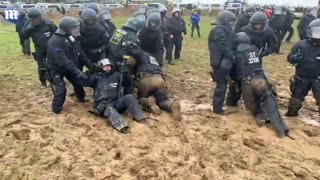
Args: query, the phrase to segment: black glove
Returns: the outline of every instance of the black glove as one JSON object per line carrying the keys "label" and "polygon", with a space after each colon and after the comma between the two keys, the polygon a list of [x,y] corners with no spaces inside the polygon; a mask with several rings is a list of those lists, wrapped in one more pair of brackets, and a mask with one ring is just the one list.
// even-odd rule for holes
{"label": "black glove", "polygon": [[303,59],[303,57],[301,53],[298,53],[293,55],[293,60],[296,62],[302,61]]}

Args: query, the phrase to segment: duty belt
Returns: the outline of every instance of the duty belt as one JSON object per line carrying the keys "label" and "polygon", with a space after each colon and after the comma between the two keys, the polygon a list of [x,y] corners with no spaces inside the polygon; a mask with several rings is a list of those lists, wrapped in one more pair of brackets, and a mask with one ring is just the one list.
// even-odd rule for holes
{"label": "duty belt", "polygon": [[162,77],[162,74],[155,74],[148,72],[142,72],[139,74],[139,78],[141,79],[145,77]]}

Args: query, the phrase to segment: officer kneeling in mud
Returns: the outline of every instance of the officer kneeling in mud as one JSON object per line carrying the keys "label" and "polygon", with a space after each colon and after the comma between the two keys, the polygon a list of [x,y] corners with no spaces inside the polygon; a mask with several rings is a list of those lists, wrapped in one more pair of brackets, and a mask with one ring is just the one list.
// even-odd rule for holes
{"label": "officer kneeling in mud", "polygon": [[[126,24],[119,30],[118,28],[110,40],[109,47],[110,56],[114,62],[114,64],[120,63],[125,64],[128,68],[128,74],[133,75],[139,79],[138,88],[139,86],[139,98],[140,102],[145,102],[144,105],[150,105],[148,97],[154,94],[155,100],[151,105],[153,109],[158,109],[154,111],[161,113],[160,112],[159,107],[173,114],[174,119],[181,119],[180,106],[179,102],[174,102],[169,99],[164,81],[162,74],[161,68],[155,58],[149,55],[141,49],[140,44],[137,33],[141,28],[145,26],[145,19],[140,15],[135,16],[137,17],[130,18]],[[141,100],[141,98],[146,98],[145,100]],[[130,83],[129,81],[126,83]],[[124,58],[129,57],[131,58]]]}
{"label": "officer kneeling in mud", "polygon": [[[101,59],[97,65],[100,72],[94,74],[86,73],[88,76],[88,78],[81,78],[82,83],[83,81],[84,86],[88,86],[94,88],[93,101],[94,99],[94,113],[99,116],[102,116],[108,118],[108,122],[116,129],[123,133],[127,133],[129,128],[127,124],[120,114],[127,110],[130,112],[134,119],[138,122],[145,122],[145,117],[140,105],[139,104],[137,99],[131,94],[133,88],[130,83],[126,82],[132,80],[128,77],[126,73],[115,71],[116,68],[114,66],[108,59]],[[124,67],[119,68],[122,72]]]}
{"label": "officer kneeling in mud", "polygon": [[[258,56],[259,52],[259,49],[251,43],[251,39],[245,32],[241,32],[236,35],[236,42],[237,46],[235,54],[236,59],[236,63],[234,65],[234,71],[235,79],[240,82],[240,86],[245,104],[252,114],[256,117],[256,121],[259,126],[263,126],[269,123],[276,131],[279,137],[283,137],[287,136],[289,131],[279,112],[277,103],[272,91],[271,86],[269,85],[262,66],[262,58]],[[266,119],[257,118],[257,115],[264,113],[266,117]]]}
{"label": "officer kneeling in mud", "polygon": [[145,107],[150,110],[154,113],[159,115],[161,113],[160,109],[170,112],[174,120],[181,120],[182,118],[180,103],[179,101],[176,101],[170,98],[169,97],[165,81],[163,77],[164,75],[162,71],[160,66],[157,61],[154,57],[147,54],[142,58],[138,59],[133,71],[138,82],[138,97],[141,104]]}
{"label": "officer kneeling in mud", "polygon": [[294,79],[291,83],[290,91],[292,92],[291,99],[289,100],[288,111],[285,116],[298,116],[298,112],[301,107],[305,97],[312,88],[314,97],[319,107],[320,112],[320,18],[312,21],[309,25],[307,29],[307,38],[298,42],[292,49],[288,56],[288,60],[291,64],[295,65],[296,69]]}
{"label": "officer kneeling in mud", "polygon": [[64,79],[64,77],[73,85],[74,91],[79,102],[85,102],[85,92],[78,79],[76,78],[86,75],[79,70],[83,64],[88,68],[92,70],[93,66],[90,61],[85,55],[81,49],[80,44],[76,39],[80,34],[80,28],[78,20],[72,17],[66,16],[60,20],[59,28],[48,42],[47,53],[48,57],[47,61],[48,67],[52,81],[54,85],[54,96],[52,104],[52,109],[54,113],[59,113],[63,110],[62,108],[65,101],[66,93],[66,89]]}

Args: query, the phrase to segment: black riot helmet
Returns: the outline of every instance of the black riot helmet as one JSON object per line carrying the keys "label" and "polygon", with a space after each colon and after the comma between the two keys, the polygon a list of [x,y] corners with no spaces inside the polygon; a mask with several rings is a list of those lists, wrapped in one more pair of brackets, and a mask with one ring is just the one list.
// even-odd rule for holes
{"label": "black riot helmet", "polygon": [[156,30],[160,28],[161,24],[161,16],[159,12],[153,12],[149,14],[146,21],[146,27],[151,30]]}
{"label": "black riot helmet", "polygon": [[105,21],[111,21],[112,19],[112,17],[109,11],[107,10],[104,11],[100,13],[102,14],[98,17],[102,20]]}
{"label": "black riot helmet", "polygon": [[256,12],[250,19],[249,25],[251,30],[252,31],[257,33],[261,33],[265,32],[266,28],[267,28],[268,20],[268,19],[265,13],[261,12]]}
{"label": "black riot helmet", "polygon": [[69,36],[73,36],[75,38],[80,35],[80,24],[78,20],[74,18],[69,16],[66,16],[61,19],[60,20],[59,28],[56,32],[56,34],[64,35]]}
{"label": "black riot helmet", "polygon": [[27,15],[25,11],[21,10],[19,12],[18,18],[21,19],[26,17]]}
{"label": "black riot helmet", "polygon": [[142,11],[138,11],[140,10],[136,11],[135,11],[133,15],[133,17],[140,19],[140,20],[144,20],[145,22],[146,18],[146,14]]}
{"label": "black riot helmet", "polygon": [[309,25],[307,29],[307,37],[311,39],[312,41],[318,45],[320,45],[320,19],[316,19],[312,21]]}
{"label": "black riot helmet", "polygon": [[42,15],[40,10],[36,8],[30,8],[27,13],[27,15],[30,20],[32,25],[37,26],[41,24],[43,20]]}
{"label": "black riot helmet", "polygon": [[283,15],[283,9],[280,7],[276,7],[274,10],[274,15]]}
{"label": "black riot helmet", "polygon": [[250,17],[256,12],[256,8],[253,6],[247,6],[245,9],[245,15],[249,17]]}
{"label": "black riot helmet", "polygon": [[104,74],[108,74],[112,73],[112,72],[114,69],[114,67],[112,63],[111,63],[109,59],[105,58],[103,59],[99,61],[98,61],[97,65],[101,70]]}
{"label": "black riot helmet", "polygon": [[95,28],[97,25],[97,16],[96,12],[92,9],[88,8],[86,8],[82,11],[81,18],[82,19],[84,23],[86,28]]}
{"label": "black riot helmet", "polygon": [[145,20],[144,20],[140,18],[134,17],[132,17],[128,19],[127,23],[122,26],[133,30],[137,32],[143,27],[145,26]]}
{"label": "black riot helmet", "polygon": [[236,35],[237,51],[241,52],[250,49],[251,45],[251,38],[244,32],[240,32],[236,34]]}
{"label": "black riot helmet", "polygon": [[88,3],[86,6],[86,8],[93,9],[96,13],[97,15],[99,13],[99,9],[97,4],[95,3]]}
{"label": "black riot helmet", "polygon": [[232,27],[235,25],[236,18],[235,14],[230,11],[223,11],[218,14],[218,15],[216,24],[220,25],[224,25]]}

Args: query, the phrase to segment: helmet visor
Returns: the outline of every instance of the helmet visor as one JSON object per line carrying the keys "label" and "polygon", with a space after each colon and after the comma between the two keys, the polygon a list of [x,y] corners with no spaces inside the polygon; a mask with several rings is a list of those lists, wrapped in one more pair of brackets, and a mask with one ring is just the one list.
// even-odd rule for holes
{"label": "helmet visor", "polygon": [[80,26],[73,26],[75,27],[71,27],[70,31],[70,35],[74,37],[76,37],[80,36]]}
{"label": "helmet visor", "polygon": [[160,28],[161,24],[161,21],[157,22],[150,22],[147,24],[147,28],[152,30],[156,30]]}
{"label": "helmet visor", "polygon": [[84,20],[85,26],[88,28],[95,28],[97,25],[97,20],[95,19],[87,19],[89,20]]}
{"label": "helmet visor", "polygon": [[267,27],[267,23],[260,23],[250,22],[250,28],[255,32],[264,32],[265,31]]}
{"label": "helmet visor", "polygon": [[310,30],[311,33],[310,34],[311,37],[309,38],[316,39],[320,39],[320,27],[311,27]]}
{"label": "helmet visor", "polygon": [[42,17],[41,16],[34,18],[30,18],[31,23],[33,26],[37,26],[41,24],[42,22]]}

